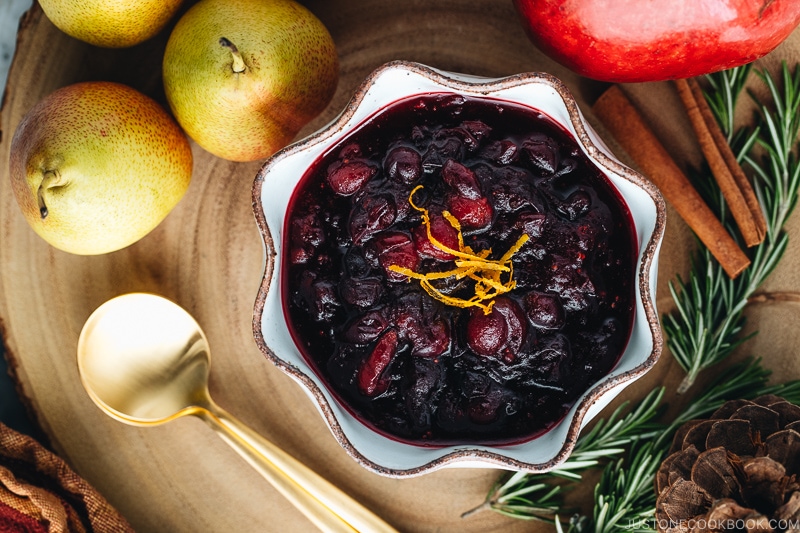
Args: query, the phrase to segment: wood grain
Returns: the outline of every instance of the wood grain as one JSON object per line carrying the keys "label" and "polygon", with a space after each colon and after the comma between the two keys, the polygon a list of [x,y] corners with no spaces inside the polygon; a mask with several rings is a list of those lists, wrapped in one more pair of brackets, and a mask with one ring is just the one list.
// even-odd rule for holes
{"label": "wood grain", "polygon": [[[193,144],[194,174],[188,194],[160,226],[136,245],[112,254],[92,257],[71,256],[47,245],[26,224],[11,193],[7,173],[10,139],[23,114],[39,99],[59,87],[82,80],[101,79],[128,83],[164,103],[159,64],[169,29],[148,43],[126,50],[100,50],[72,39],[55,29],[36,5],[23,21],[0,120],[0,318],[8,357],[25,398],[52,447],[80,474],[92,483],[142,532],[305,531],[313,527],[199,421],[189,418],[151,429],[128,427],[106,417],[93,405],[80,385],[74,358],[78,335],[87,316],[106,299],[130,291],[150,291],[169,297],[188,309],[205,329],[212,347],[211,392],[219,404],[362,501],[402,531],[479,532],[550,531],[549,527],[513,520],[494,513],[480,513],[462,521],[459,514],[480,503],[501,472],[489,469],[448,469],[414,479],[384,479],[361,468],[337,445],[315,408],[297,385],[265,360],[253,342],[251,331],[253,305],[262,270],[263,253],[251,209],[251,185],[261,162],[238,164],[217,159]],[[311,0],[304,2],[330,29],[341,55],[341,80],[332,104],[299,135],[312,132],[336,116],[365,75],[384,62],[395,59],[414,60],[443,69],[487,76],[501,76],[531,70],[547,71],[565,80],[586,111],[588,99],[603,86],[580,78],[541,55],[526,39],[510,2],[503,0],[458,0],[387,2],[379,0]],[[685,270],[692,238],[671,210],[659,277],[659,305],[669,306],[666,282]],[[690,132],[677,113],[663,114],[662,84],[629,87],[655,118],[673,122],[654,126],[660,131]],[[658,383],[676,384],[679,373],[667,353],[654,371],[626,391],[625,398],[636,398]],[[774,289],[794,292],[800,285],[794,270],[786,269]],[[778,365],[784,374],[799,373],[787,356]],[[697,162],[697,154],[678,143],[686,162]],[[587,111],[588,119],[603,132]]]}

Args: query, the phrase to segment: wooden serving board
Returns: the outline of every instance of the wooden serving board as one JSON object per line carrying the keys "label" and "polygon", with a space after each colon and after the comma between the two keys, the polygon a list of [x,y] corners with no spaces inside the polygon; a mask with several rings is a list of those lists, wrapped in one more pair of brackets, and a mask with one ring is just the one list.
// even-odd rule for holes
{"label": "wooden serving board", "polygon": [[[169,29],[149,42],[127,50],[102,50],[63,35],[35,5],[22,22],[0,123],[0,319],[7,354],[25,402],[52,448],[114,504],[139,532],[308,531],[313,526],[197,419],[183,419],[157,428],[135,428],[110,420],[95,407],[81,387],[75,361],[78,334],[89,313],[109,298],[130,291],[152,291],[177,301],[194,315],[206,331],[212,347],[211,393],[219,404],[343,488],[402,531],[477,532],[550,531],[550,527],[485,512],[461,520],[461,513],[479,504],[501,472],[490,469],[448,469],[412,479],[385,479],[361,468],[339,447],[305,393],[262,356],[252,339],[252,310],[263,267],[263,252],[251,209],[251,186],[261,163],[238,164],[217,159],[194,145],[194,178],[186,197],[155,231],[130,248],[103,256],[79,257],[52,248],[29,229],[11,193],[8,176],[9,146],[15,127],[32,104],[57,88],[86,79],[124,82],[164,102],[160,74],[161,57]],[[542,55],[528,42],[509,0],[457,0],[389,2],[378,0],[309,0],[303,2],[326,24],[336,41],[341,59],[341,81],[331,106],[300,135],[316,130],[337,115],[361,80],[377,66],[394,59],[413,60],[447,70],[492,77],[527,71],[545,71],[562,78],[575,94],[590,121],[603,133],[588,107],[605,85],[580,78]],[[750,326],[762,332],[741,351],[763,356],[781,379],[800,377],[795,347],[800,339],[800,314],[794,292],[800,289],[799,249],[793,239],[788,255],[764,288],[783,297],[752,305]],[[669,83],[626,86],[682,165],[695,164],[700,156]],[[671,209],[661,260],[658,303],[662,311],[671,307],[667,282],[686,270],[693,238]],[[623,399],[635,399],[662,382],[670,386],[668,399],[675,404],[685,401],[671,393],[681,374],[667,352],[654,371],[626,391]],[[767,58],[767,64],[796,57],[800,35]],[[589,504],[590,485],[577,502]],[[797,234],[797,217],[793,218],[790,231]]]}

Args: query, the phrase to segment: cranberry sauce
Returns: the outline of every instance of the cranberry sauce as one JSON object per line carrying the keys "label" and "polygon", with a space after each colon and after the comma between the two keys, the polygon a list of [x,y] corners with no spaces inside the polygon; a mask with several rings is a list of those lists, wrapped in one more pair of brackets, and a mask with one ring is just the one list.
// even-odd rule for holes
{"label": "cranberry sauce", "polygon": [[506,444],[528,440],[554,427],[580,395],[610,371],[626,346],[632,324],[636,240],[629,211],[606,177],[583,154],[574,139],[548,117],[530,108],[506,102],[432,93],[397,102],[369,120],[313,164],[298,187],[287,215],[282,276],[286,310],[294,337],[305,358],[343,404],[364,423],[398,440],[425,445],[457,443]]}

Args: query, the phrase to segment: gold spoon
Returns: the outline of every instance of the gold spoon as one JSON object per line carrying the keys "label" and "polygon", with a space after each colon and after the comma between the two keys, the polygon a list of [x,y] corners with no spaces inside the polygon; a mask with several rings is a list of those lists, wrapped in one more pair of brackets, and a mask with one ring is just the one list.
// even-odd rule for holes
{"label": "gold spoon", "polygon": [[114,298],[101,305],[88,319],[79,337],[77,360],[82,382],[90,397],[106,413],[119,421],[138,426],[153,426],[187,415],[194,415],[205,421],[233,448],[318,527],[325,532],[396,532],[390,526],[339,489],[215,404],[208,393],[210,353],[206,337],[197,322],[183,308],[160,296],[142,293],[131,293]]}

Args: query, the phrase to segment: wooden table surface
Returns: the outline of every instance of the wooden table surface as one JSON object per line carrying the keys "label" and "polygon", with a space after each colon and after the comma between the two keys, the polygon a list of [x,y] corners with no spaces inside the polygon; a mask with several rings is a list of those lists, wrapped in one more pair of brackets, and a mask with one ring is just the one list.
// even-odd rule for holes
{"label": "wooden table surface", "polygon": [[[251,208],[251,187],[261,162],[242,164],[219,160],[194,145],[194,175],[188,194],[160,226],[140,242],[124,250],[103,256],[79,257],[52,249],[27,226],[11,193],[7,173],[10,139],[22,116],[36,101],[59,87],[82,80],[108,80],[126,83],[164,102],[160,76],[160,61],[168,30],[149,42],[127,50],[101,50],[71,39],[53,26],[36,6],[23,22],[0,121],[0,321],[8,356],[24,398],[52,447],[80,474],[92,483],[142,532],[307,531],[313,526],[197,419],[183,419],[156,428],[135,428],[110,420],[93,405],[80,384],[74,357],[78,335],[88,315],[108,298],[130,291],[151,291],[171,298],[189,310],[206,330],[212,349],[211,392],[218,403],[367,505],[402,531],[481,532],[549,531],[550,527],[483,512],[462,520],[459,514],[480,503],[501,472],[491,469],[448,469],[411,479],[386,479],[361,468],[339,447],[303,390],[262,356],[253,341],[251,327],[253,306],[262,271],[263,252]],[[341,78],[334,100],[322,115],[301,132],[301,136],[317,129],[337,115],[361,80],[377,66],[394,59],[413,60],[446,70],[492,77],[527,71],[545,71],[560,77],[574,93],[591,123],[603,134],[588,105],[606,86],[577,76],[542,55],[528,42],[509,0],[457,0],[390,2],[378,0],[309,0],[303,2],[326,24],[336,41],[341,59]],[[763,290],[785,296],[750,306],[748,328],[761,333],[739,352],[763,356],[781,379],[800,377],[795,347],[800,339],[800,316],[794,296],[800,287],[800,270],[793,265],[800,252],[792,239],[788,254]],[[625,86],[682,165],[696,164],[700,155],[670,83]],[[694,240],[670,208],[658,285],[660,311],[671,308],[667,282],[686,270]],[[669,385],[668,399],[675,405],[685,401],[672,393],[681,373],[667,352],[655,369],[625,392],[620,400],[637,398],[660,383]],[[797,34],[762,64],[773,65],[781,58],[796,58]],[[790,221],[790,232],[796,233],[797,215]]]}

